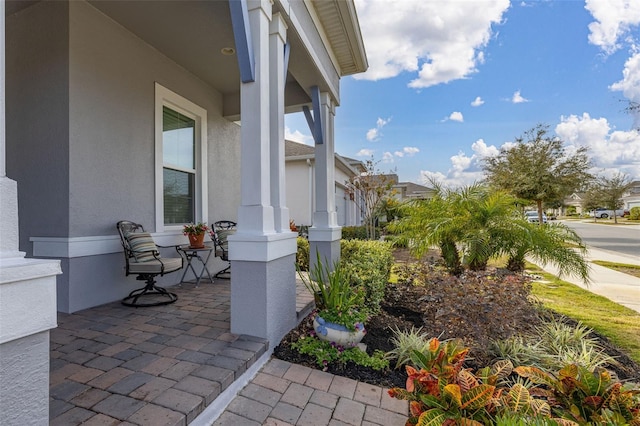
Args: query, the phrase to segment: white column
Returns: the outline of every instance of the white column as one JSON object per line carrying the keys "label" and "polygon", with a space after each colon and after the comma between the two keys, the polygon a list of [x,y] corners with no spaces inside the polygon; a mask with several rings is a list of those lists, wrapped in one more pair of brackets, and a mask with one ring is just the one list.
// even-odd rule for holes
{"label": "white column", "polygon": [[269,28],[271,17],[271,3],[267,0],[250,0],[248,3],[249,19],[254,52],[255,68],[255,82],[241,83],[241,205],[238,212],[238,233],[267,234],[275,232],[270,190],[271,183],[270,174],[270,132],[269,47]]}
{"label": "white column", "polygon": [[270,121],[271,185],[271,201],[274,211],[274,223],[276,232],[290,232],[289,221],[289,210],[286,206],[285,166],[284,143],[284,92],[285,88],[284,47],[287,27],[281,15],[278,13],[273,15],[270,27],[270,35],[269,39],[270,49],[270,73],[269,77],[271,93],[270,100]]}
{"label": "white column", "polygon": [[310,254],[311,268],[316,264],[316,252],[320,253],[321,260],[332,264],[338,261],[340,256],[340,248],[341,228],[337,224],[337,213],[335,207],[335,167],[334,144],[334,126],[335,106],[327,92],[321,92],[320,97],[320,114],[322,121],[324,137],[324,143],[315,145],[315,188],[316,202],[313,217],[313,225],[309,230]]}
{"label": "white column", "polygon": [[16,182],[6,177],[5,74],[5,0],[0,0],[0,423],[7,426],[49,424],[49,329],[56,327],[56,275],[61,273],[60,261],[29,259],[24,258],[24,253],[19,251],[18,212],[18,195]]}
{"label": "white column", "polygon": [[[291,232],[279,232],[284,225],[288,231],[288,213],[284,208],[284,169],[284,92],[282,46],[285,26],[278,14],[271,23],[271,3],[266,0],[249,0],[247,3],[255,63],[255,81],[241,84],[241,203],[238,216],[238,232],[228,238],[231,264],[231,333],[244,334],[268,339],[273,346],[296,324],[296,297],[295,272],[296,234]],[[274,225],[274,209],[272,202],[277,207],[278,223]]]}

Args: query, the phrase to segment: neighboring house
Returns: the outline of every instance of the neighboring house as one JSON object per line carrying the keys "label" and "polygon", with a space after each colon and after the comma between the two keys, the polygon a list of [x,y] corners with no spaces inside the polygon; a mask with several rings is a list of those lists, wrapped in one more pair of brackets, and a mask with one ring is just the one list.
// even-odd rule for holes
{"label": "neighboring house", "polygon": [[429,200],[436,191],[432,188],[428,187],[411,182],[399,182],[398,174],[388,174],[385,175],[392,184],[392,195],[399,201],[403,201],[417,199]]}
{"label": "neighboring house", "polygon": [[634,207],[640,207],[640,180],[634,180],[631,185],[629,192],[623,196],[624,204],[624,209],[629,210]]}
{"label": "neighboring house", "polygon": [[582,214],[583,209],[582,205],[584,193],[578,193],[574,192],[563,200],[563,205],[560,212],[562,216],[566,215],[567,211],[567,207],[575,207],[576,211],[578,215]]}
{"label": "neighboring house", "polygon": [[[48,1],[0,1],[3,10],[0,28],[2,50],[0,84],[3,116],[0,128],[0,353],[4,367],[0,373],[0,412],[9,412],[16,424],[47,424],[48,330],[55,326],[55,301],[60,312],[71,312],[121,299],[141,283],[124,275],[124,259],[114,224],[122,218],[142,223],[160,245],[185,243],[182,223],[228,219],[238,221],[238,232],[229,238],[231,266],[231,332],[267,338],[273,345],[295,325],[295,234],[290,231],[284,179],[284,113],[306,110],[316,145],[316,198],[310,242],[325,258],[335,259],[339,254],[340,231],[335,210],[334,149],[334,115],[340,99],[340,78],[367,70],[368,66],[353,0],[105,1],[68,0]],[[161,285],[175,284],[176,275],[159,279]]]}
{"label": "neighboring house", "polygon": [[[285,160],[286,192],[290,218],[299,226],[304,225],[310,226],[313,222],[313,213],[315,209],[315,156],[315,147],[293,141],[285,140]],[[362,162],[334,154],[335,180],[335,201],[338,226],[355,226],[361,224],[361,213],[356,201],[358,197],[350,195],[345,182],[361,173],[364,169]]]}

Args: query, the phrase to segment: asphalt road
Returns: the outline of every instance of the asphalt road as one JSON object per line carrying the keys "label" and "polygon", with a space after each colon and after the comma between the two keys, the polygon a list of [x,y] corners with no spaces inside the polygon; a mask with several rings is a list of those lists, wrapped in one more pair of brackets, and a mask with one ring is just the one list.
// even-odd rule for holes
{"label": "asphalt road", "polygon": [[[566,225],[575,230],[578,234],[588,246],[595,247],[600,249],[612,251],[636,257],[640,260],[640,225],[609,225],[600,223],[599,219],[597,223],[581,221],[563,221]],[[606,222],[613,222],[612,220]]]}

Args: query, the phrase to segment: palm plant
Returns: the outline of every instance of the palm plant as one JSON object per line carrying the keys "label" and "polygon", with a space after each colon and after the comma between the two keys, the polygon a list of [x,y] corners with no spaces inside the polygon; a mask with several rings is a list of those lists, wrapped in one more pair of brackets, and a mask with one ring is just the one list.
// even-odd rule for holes
{"label": "palm plant", "polygon": [[590,266],[585,260],[587,249],[578,234],[572,229],[561,223],[548,224],[544,226],[522,220],[516,224],[523,230],[520,234],[506,241],[502,252],[509,256],[507,268],[513,271],[523,271],[525,264],[525,257],[529,257],[535,262],[543,264],[549,263],[558,267],[560,277],[567,275],[577,275],[584,283],[589,283]]}
{"label": "palm plant", "polygon": [[446,266],[451,273],[459,274],[465,265],[472,270],[484,270],[491,258],[505,255],[509,257],[508,268],[519,272],[524,269],[524,261],[527,256],[542,263],[550,263],[559,267],[560,275],[575,274],[588,283],[589,267],[584,258],[586,248],[579,236],[574,231],[562,224],[550,224],[546,226],[536,226],[524,220],[516,206],[517,200],[505,192],[492,190],[480,184],[475,184],[456,190],[449,189],[432,182],[435,192],[433,199],[410,202],[404,206],[401,219],[391,224],[389,228],[395,235],[395,239],[410,248],[414,255],[421,256],[429,249],[435,246],[439,247]]}

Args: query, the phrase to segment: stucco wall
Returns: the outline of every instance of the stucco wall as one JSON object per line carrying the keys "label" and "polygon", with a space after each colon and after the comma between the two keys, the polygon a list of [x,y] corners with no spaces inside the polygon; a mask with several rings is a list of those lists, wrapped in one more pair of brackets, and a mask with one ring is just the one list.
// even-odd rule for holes
{"label": "stucco wall", "polygon": [[239,126],[222,118],[222,95],[120,26],[116,24],[85,2],[72,2],[70,10],[70,112],[71,118],[70,147],[70,236],[114,234],[116,221],[126,218],[141,222],[152,231],[155,223],[154,158],[154,81],[207,110],[208,118],[209,219],[234,219],[239,202]]}
{"label": "stucco wall", "polygon": [[69,145],[69,98],[68,74],[69,70],[68,43],[68,4],[61,2],[41,2],[6,18],[6,164],[7,176],[18,182],[18,197],[20,229],[20,250],[31,254],[30,234],[52,237],[67,235],[69,228]]}
{"label": "stucco wall", "polygon": [[3,426],[12,426],[43,425],[48,424],[49,409],[48,402],[49,380],[49,332],[45,331],[0,345],[0,408],[1,417]]}
{"label": "stucco wall", "polygon": [[[7,50],[7,168],[9,176],[17,181],[20,195],[20,222],[21,250],[33,255],[31,237],[60,237],[54,241],[39,241],[34,255],[62,259],[63,275],[58,277],[58,310],[71,312],[122,298],[143,283],[124,275],[124,262],[115,227],[117,220],[128,219],[142,223],[148,231],[155,231],[155,168],[154,114],[156,82],[205,109],[207,113],[208,222],[224,219],[236,220],[240,197],[240,126],[222,118],[222,95],[87,3],[75,2],[40,2],[7,20],[7,40],[12,40]],[[170,237],[160,239],[159,244],[186,243],[186,237],[174,232]],[[173,274],[158,280],[162,284],[175,284],[181,275]],[[227,265],[212,259],[212,273]]]}
{"label": "stucco wall", "polygon": [[310,192],[314,189],[310,184],[310,171],[312,168],[307,163],[305,159],[298,161],[287,161],[285,174],[286,184],[286,198],[289,209],[290,217],[298,225],[306,225],[310,226],[312,221],[312,208],[311,204],[312,196]]}

